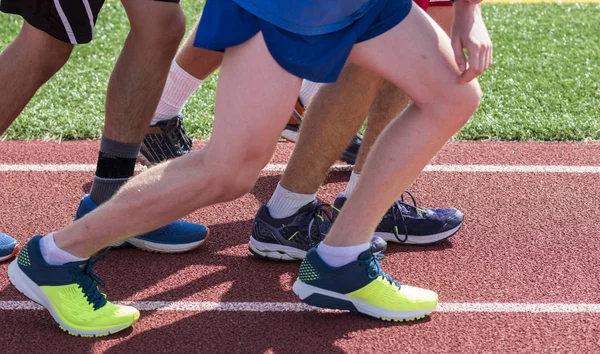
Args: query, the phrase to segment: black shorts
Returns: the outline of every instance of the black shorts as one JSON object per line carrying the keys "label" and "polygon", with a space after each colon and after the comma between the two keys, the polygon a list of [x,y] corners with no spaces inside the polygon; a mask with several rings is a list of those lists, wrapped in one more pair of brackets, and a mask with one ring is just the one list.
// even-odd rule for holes
{"label": "black shorts", "polygon": [[[68,43],[77,44],[88,43],[94,38],[94,29],[97,17],[103,5],[104,0],[0,0],[0,11],[5,13],[21,15],[27,23],[61,41]],[[180,0],[154,0],[156,1],[173,2],[178,3]]]}

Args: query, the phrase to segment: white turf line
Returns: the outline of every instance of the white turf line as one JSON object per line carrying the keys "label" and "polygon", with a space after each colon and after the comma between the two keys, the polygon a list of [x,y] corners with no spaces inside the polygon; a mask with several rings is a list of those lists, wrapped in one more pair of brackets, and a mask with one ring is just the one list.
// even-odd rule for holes
{"label": "white turf line", "polygon": [[[460,172],[493,173],[587,173],[596,174],[600,173],[600,166],[577,166],[555,165],[427,165],[423,172]],[[97,165],[93,164],[0,164],[0,172],[84,172],[95,171]],[[263,172],[282,172],[286,169],[286,164],[268,164],[263,170]],[[340,171],[350,171],[353,166],[347,165],[334,165],[331,170]],[[140,171],[146,168],[139,165],[135,169]]]}
{"label": "white turf line", "polygon": [[[125,305],[131,305],[143,311],[169,311],[200,312],[213,311],[236,312],[309,312],[313,311],[332,312],[303,304],[294,302],[223,302],[159,301],[132,301],[128,302],[116,302]],[[460,312],[483,313],[600,313],[600,304],[533,303],[440,303],[436,312],[456,313]],[[42,306],[30,301],[0,301],[0,310],[42,310]]]}

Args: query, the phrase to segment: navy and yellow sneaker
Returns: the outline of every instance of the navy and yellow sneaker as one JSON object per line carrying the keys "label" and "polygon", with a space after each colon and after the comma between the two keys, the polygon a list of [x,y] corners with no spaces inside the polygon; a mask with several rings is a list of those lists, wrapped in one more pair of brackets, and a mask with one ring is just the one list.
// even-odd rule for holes
{"label": "navy and yellow sneaker", "polygon": [[[388,242],[393,242],[405,244],[417,244],[422,245],[435,243],[446,239],[454,235],[463,226],[464,214],[458,210],[453,208],[440,208],[434,209],[419,207],[416,206],[416,201],[410,192],[406,192],[412,199],[413,205],[404,202],[403,197],[394,203],[384,216],[378,225],[374,235],[380,237]],[[346,198],[340,193],[333,204],[334,213],[334,217],[336,217],[346,201]]]}
{"label": "navy and yellow sneaker", "polygon": [[[209,236],[210,230],[204,225],[181,221],[176,221],[172,223],[160,228],[142,235],[134,237],[113,245],[112,247],[132,246],[144,251],[163,253],[177,253],[186,252],[196,248],[203,244]],[[88,193],[83,197],[77,210],[75,220],[79,219],[96,208],[98,207],[91,199]]]}
{"label": "navy and yellow sneaker", "polygon": [[143,165],[150,166],[184,155],[190,152],[193,144],[191,140],[188,136],[183,126],[183,116],[179,115],[169,119],[161,121],[149,127],[143,140],[138,159]]}
{"label": "navy and yellow sneaker", "polygon": [[[301,124],[306,112],[306,107],[301,101],[299,96],[287,124],[282,132],[281,137],[291,142],[296,143],[299,137],[300,129]],[[343,161],[349,164],[354,165],[363,139],[362,135],[357,133],[349,145],[340,158]]]}
{"label": "navy and yellow sneaker", "polygon": [[93,270],[94,264],[102,259],[103,255],[95,260],[69,263],[61,266],[48,265],[43,258],[40,251],[40,244],[41,236],[34,236],[23,248],[19,254],[18,258],[9,265],[8,274],[11,283],[24,295],[47,309],[60,328],[72,335],[91,337],[102,336],[118,332],[129,327],[138,320],[140,314],[138,310],[132,307],[116,305],[108,301],[105,295],[99,290],[98,286],[104,286],[104,282]]}
{"label": "navy and yellow sneaker", "polygon": [[15,239],[5,234],[0,232],[0,262],[7,260],[17,255],[20,249],[19,242]]}
{"label": "navy and yellow sneaker", "polygon": [[409,321],[421,319],[435,310],[438,302],[438,297],[435,292],[428,290],[401,284],[383,271],[379,263],[384,255],[374,255],[371,250],[366,250],[358,256],[357,260],[341,267],[331,267],[321,259],[316,249],[312,249],[307,254],[300,267],[299,276],[293,286],[293,291],[304,303],[314,306],[331,309],[346,310],[361,313],[384,320],[399,321]]}
{"label": "navy and yellow sneaker", "polygon": [[[294,261],[304,259],[308,250],[317,245],[324,239],[332,224],[332,216],[324,209],[328,204],[320,204],[315,200],[299,209],[294,215],[283,219],[276,219],[272,218],[266,205],[261,206],[255,217],[252,232],[248,246],[251,253],[259,257],[277,260]],[[382,253],[388,244],[379,237],[373,237],[372,242],[373,253]]]}

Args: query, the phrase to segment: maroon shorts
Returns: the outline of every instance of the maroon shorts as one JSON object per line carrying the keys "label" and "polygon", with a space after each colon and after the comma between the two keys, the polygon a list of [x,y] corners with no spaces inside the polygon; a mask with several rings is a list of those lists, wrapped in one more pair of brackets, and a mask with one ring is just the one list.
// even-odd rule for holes
{"label": "maroon shorts", "polygon": [[427,11],[428,7],[432,6],[452,6],[452,2],[449,0],[413,0],[416,4],[424,10]]}

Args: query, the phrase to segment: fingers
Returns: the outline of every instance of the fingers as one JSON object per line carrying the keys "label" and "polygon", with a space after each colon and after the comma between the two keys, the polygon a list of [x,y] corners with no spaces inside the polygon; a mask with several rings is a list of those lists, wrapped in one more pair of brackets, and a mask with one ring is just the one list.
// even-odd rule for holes
{"label": "fingers", "polygon": [[480,51],[470,50],[467,47],[467,52],[469,57],[468,60],[468,69],[461,75],[460,79],[460,83],[463,84],[469,82],[475,78],[481,73],[480,68]]}
{"label": "fingers", "polygon": [[460,80],[461,83],[465,83],[469,82],[475,78],[488,69],[492,62],[492,48],[491,42],[482,44],[473,43],[467,47],[468,59],[468,69],[461,75]]}
{"label": "fingers", "polygon": [[452,39],[451,43],[455,58],[456,63],[461,73],[464,73],[466,69],[466,59],[465,55],[463,51],[463,47],[460,38],[452,38]]}

